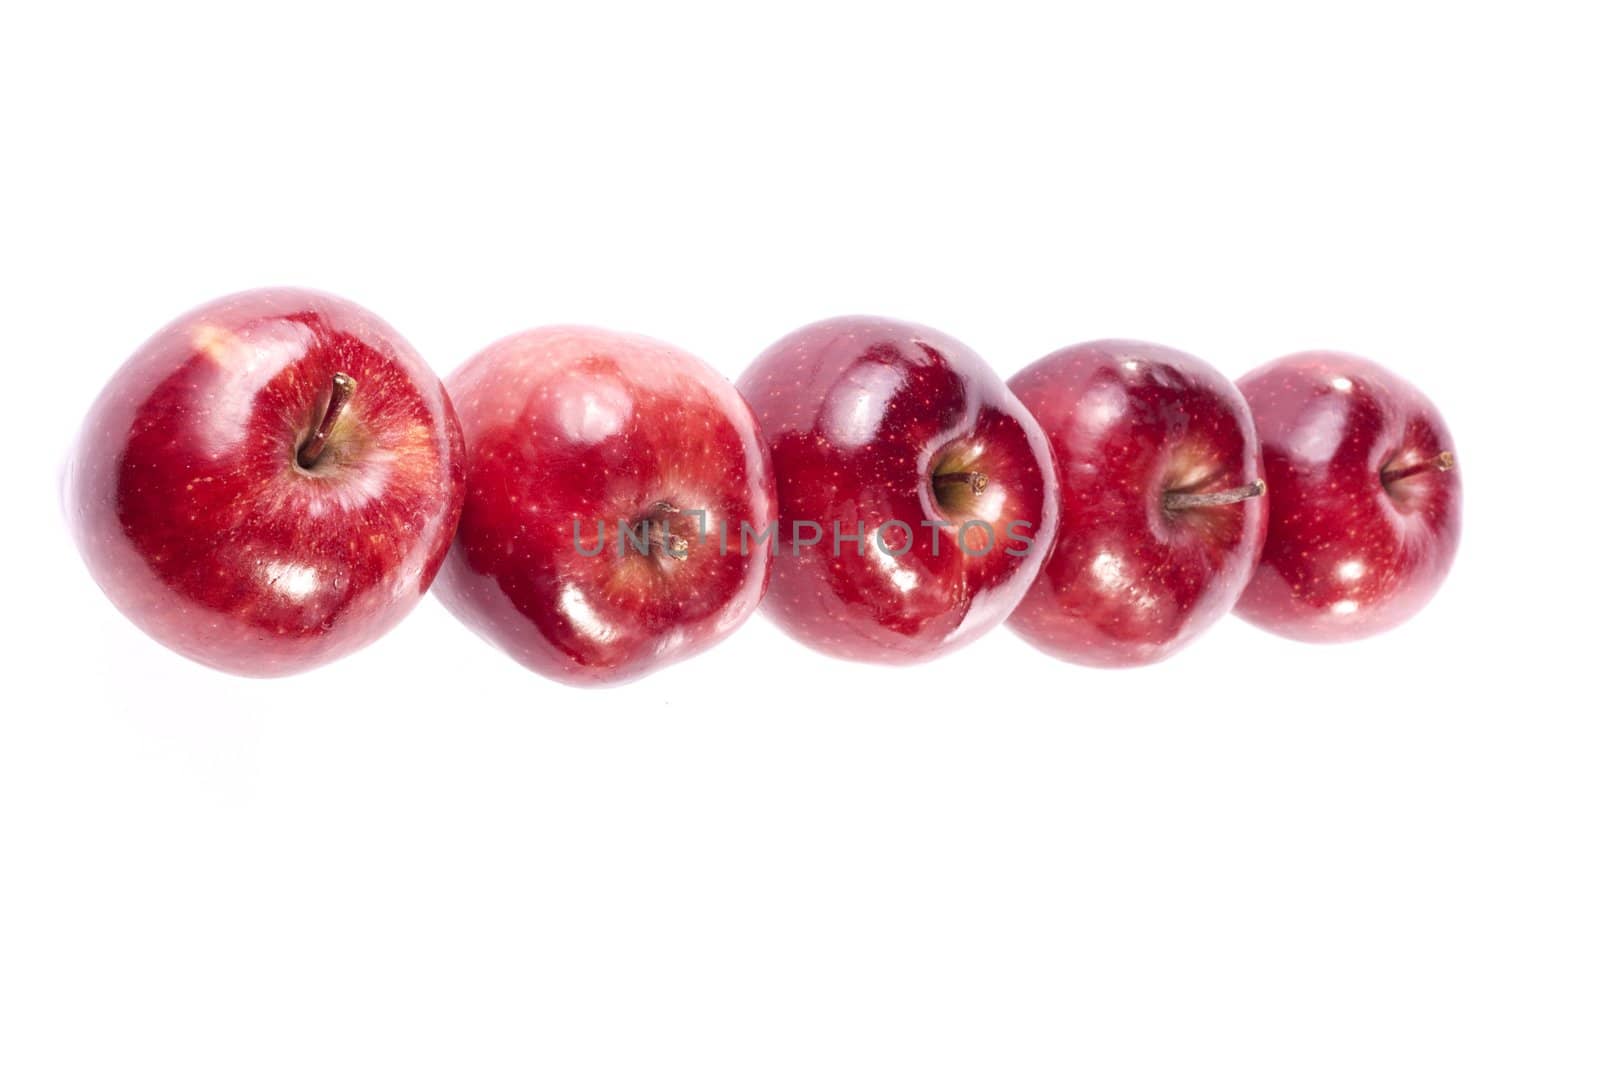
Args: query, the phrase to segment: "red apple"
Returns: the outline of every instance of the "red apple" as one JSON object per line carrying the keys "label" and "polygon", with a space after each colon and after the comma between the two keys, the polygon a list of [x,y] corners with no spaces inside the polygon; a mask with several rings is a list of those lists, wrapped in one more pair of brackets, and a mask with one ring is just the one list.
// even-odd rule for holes
{"label": "red apple", "polygon": [[1453,443],[1439,412],[1414,386],[1370,361],[1342,353],[1311,352],[1283,357],[1250,373],[1238,383],[1251,408],[1263,446],[1266,476],[1272,495],[1267,543],[1260,565],[1235,609],[1240,616],[1271,632],[1307,641],[1339,641],[1364,637],[1391,628],[1418,612],[1436,592],[1451,565],[1460,536],[1462,499]]}
{"label": "red apple", "polygon": [[881,318],[848,316],[803,327],[767,349],[738,381],[772,446],[781,510],[768,612],[789,634],[816,649],[841,657],[895,663],[925,660],[970,642],[1006,618],[1037,574],[1055,534],[1057,495],[1048,442],[1034,420],[996,374],[964,344],[927,327]]}
{"label": "red apple", "polygon": [[570,684],[619,684],[706,649],[732,631],[756,609],[768,582],[769,552],[739,549],[742,527],[764,528],[776,514],[769,456],[747,405],[728,381],[690,354],[656,340],[592,328],[550,327],[507,337],[472,358],[448,379],[467,441],[467,503],[438,590],[443,602],[468,625],[532,670]]}
{"label": "red apple", "polygon": [[1225,376],[1195,357],[1173,349],[1137,341],[1108,340],[1067,347],[1037,361],[1010,380],[1010,386],[1050,437],[1059,473],[1061,520],[1053,554],[1009,621],[1013,628],[1037,647],[1071,662],[1106,667],[1145,665],[1170,656],[1231,609],[1250,578],[1267,532],[1260,451],[1245,399]]}
{"label": "red apple", "polygon": [[330,295],[294,289],[266,289],[229,296],[191,311],[160,331],[118,370],[88,414],[69,472],[68,517],[92,575],[119,609],[156,639],[186,656],[223,670],[262,677],[305,670],[360,648],[387,631],[417,604],[443,560],[463,499],[460,430],[444,388],[419,356],[391,327],[360,307]]}

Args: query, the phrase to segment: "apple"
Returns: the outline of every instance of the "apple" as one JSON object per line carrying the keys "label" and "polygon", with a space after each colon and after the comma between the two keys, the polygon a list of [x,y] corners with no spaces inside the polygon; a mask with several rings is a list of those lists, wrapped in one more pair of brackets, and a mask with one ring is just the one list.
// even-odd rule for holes
{"label": "apple", "polygon": [[1265,540],[1267,519],[1260,450],[1245,398],[1225,376],[1194,356],[1158,345],[1128,340],[1105,340],[1067,347],[1042,358],[1013,377],[1008,384],[1049,436],[1058,469],[1061,519],[1053,553],[1008,623],[1038,648],[1071,662],[1102,667],[1136,666],[1156,662],[1175,653],[1230,610],[1249,581]]}
{"label": "apple", "polygon": [[904,664],[929,659],[967,644],[1005,619],[1038,573],[1055,535],[1058,493],[1047,439],[1021,403],[975,352],[943,333],[913,323],[859,316],[831,319],[801,328],[767,348],[738,381],[772,447],[780,511],[767,612],[787,633],[816,649],[842,658]]}
{"label": "apple", "polygon": [[749,408],[729,381],[693,356],[658,340],[593,328],[565,326],[532,330],[503,339],[471,358],[448,379],[467,443],[467,501],[437,592],[448,608],[478,633],[537,673],[574,685],[620,684],[704,650],[732,632],[756,610],[768,582],[770,552],[757,549],[744,528],[761,531],[776,518],[776,502],[769,456]]}
{"label": "apple", "polygon": [[1438,411],[1415,387],[1373,362],[1341,352],[1309,352],[1283,357],[1248,374],[1238,384],[1252,410],[1263,447],[1266,476],[1272,495],[1267,542],[1259,567],[1235,609],[1241,617],[1271,632],[1306,641],[1328,642],[1362,638],[1393,627],[1418,612],[1438,590],[1453,560],[1461,532],[1462,490],[1453,441]]}
{"label": "apple", "polygon": [[460,429],[443,386],[414,350],[386,323],[355,304],[327,294],[287,288],[240,292],[192,310],[158,332],[117,371],[86,417],[69,469],[66,496],[69,522],[91,575],[119,609],[159,642],[202,663],[241,675],[274,676],[310,669],[366,645],[398,623],[424,595],[448,548],[464,492]]}

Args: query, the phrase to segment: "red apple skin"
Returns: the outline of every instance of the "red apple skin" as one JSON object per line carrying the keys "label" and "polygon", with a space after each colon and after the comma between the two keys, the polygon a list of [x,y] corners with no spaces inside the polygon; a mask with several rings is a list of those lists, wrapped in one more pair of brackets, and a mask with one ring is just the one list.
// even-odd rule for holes
{"label": "red apple skin", "polygon": [[1059,474],[1061,519],[1053,553],[1008,623],[1037,648],[1068,661],[1098,667],[1131,667],[1157,662],[1177,652],[1229,611],[1249,581],[1265,541],[1268,509],[1261,495],[1226,503],[1180,508],[1168,507],[1169,493],[1214,493],[1251,486],[1261,478],[1261,453],[1245,398],[1226,377],[1198,358],[1170,348],[1133,340],[1104,340],[1067,347],[1042,358],[1013,377],[1008,383],[1049,436]]}
{"label": "red apple skin", "polygon": [[[1461,532],[1462,492],[1452,439],[1438,411],[1415,387],[1371,361],[1337,352],[1309,352],[1284,357],[1252,372],[1238,382],[1253,412],[1263,446],[1267,480],[1272,493],[1268,539],[1261,563],[1235,609],[1241,617],[1273,633],[1314,643],[1352,640],[1385,631],[1417,613],[1438,590],[1454,558]],[[1414,474],[1385,482],[1410,468]]]}
{"label": "red apple skin", "polygon": [[[462,419],[468,453],[468,500],[436,592],[449,609],[474,630],[533,671],[565,683],[588,686],[621,684],[704,650],[729,634],[754,612],[765,590],[770,570],[768,553],[738,551],[741,523],[760,529],[777,516],[769,454],[748,406],[727,380],[692,355],[657,340],[595,328],[557,325],[513,335],[480,352],[450,376],[448,385]],[[651,519],[687,541],[679,557],[621,542],[616,525]],[[729,530],[729,549],[721,550],[722,529]]]}
{"label": "red apple skin", "polygon": [[[781,510],[768,613],[791,636],[815,649],[842,658],[900,664],[927,660],[967,644],[1003,621],[1033,581],[1055,536],[1057,495],[1048,442],[1030,414],[984,361],[959,341],[923,325],[855,315],[804,326],[766,349],[738,381],[772,446]],[[987,482],[976,495],[961,485],[935,492],[934,475],[982,476]],[[868,533],[862,548],[833,541],[834,522],[842,534]],[[800,522],[821,524],[821,543],[805,546],[813,533]],[[966,528],[964,544],[956,543],[965,522],[988,523]],[[949,521],[948,529],[923,524]]]}
{"label": "red apple skin", "polygon": [[[211,667],[243,675],[274,676],[306,670],[354,651],[388,631],[419,602],[444,559],[464,495],[461,432],[443,386],[419,356],[389,325],[353,303],[323,293],[285,288],[241,292],[192,310],[157,333],[118,370],[88,413],[69,470],[65,497],[70,525],[92,576],[121,611],[162,644]],[[322,423],[337,372],[355,380],[355,391],[332,424],[324,449],[308,470],[296,454]]]}

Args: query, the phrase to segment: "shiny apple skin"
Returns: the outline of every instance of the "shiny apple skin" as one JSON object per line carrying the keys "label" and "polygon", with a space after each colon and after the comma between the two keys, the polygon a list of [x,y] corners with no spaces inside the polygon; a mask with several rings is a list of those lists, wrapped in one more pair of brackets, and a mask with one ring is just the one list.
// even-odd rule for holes
{"label": "shiny apple skin", "polygon": [[1008,623],[1037,648],[1068,661],[1098,667],[1128,667],[1153,663],[1171,656],[1230,610],[1250,579],[1266,537],[1267,507],[1264,497],[1174,511],[1164,506],[1167,492],[1213,493],[1248,485],[1261,477],[1262,458],[1248,406],[1233,382],[1199,358],[1162,346],[1133,340],[1104,340],[1067,347],[1042,358],[1013,377],[1008,383],[1049,436],[1059,476],[1061,520],[1053,554]]}
{"label": "shiny apple skin", "polygon": [[[436,590],[447,607],[474,630],[533,671],[568,684],[615,686],[705,650],[732,632],[755,611],[766,588],[770,569],[768,552],[739,552],[741,523],[760,529],[776,518],[775,488],[767,449],[748,406],[727,379],[687,352],[649,338],[588,327],[556,325],[504,338],[472,358],[447,379],[463,424],[468,453],[467,500],[455,541]],[[680,559],[619,542],[615,525],[655,516],[661,502],[678,510],[658,520],[691,543]],[[722,551],[720,530],[729,530],[729,550]]]}
{"label": "shiny apple skin", "polygon": [[[284,288],[240,292],[192,310],[157,333],[119,369],[87,414],[70,466],[65,497],[70,525],[92,576],[120,610],[159,642],[203,664],[246,676],[277,676],[310,669],[362,647],[389,630],[418,603],[442,563],[464,496],[460,429],[442,384],[412,348],[386,323],[355,304],[324,293]],[[355,378],[356,392],[335,423],[326,448],[310,471],[300,466],[296,452],[322,421],[335,371]]]}
{"label": "shiny apple skin", "polygon": [[[771,444],[778,481],[780,522],[772,585],[765,610],[791,636],[815,649],[842,658],[900,664],[927,660],[967,644],[1003,621],[1035,578],[1054,537],[1057,518],[1055,476],[1045,435],[1015,396],[975,352],[943,333],[909,322],[855,315],[818,322],[789,334],[762,353],[738,381]],[[981,495],[942,502],[931,487],[935,469],[980,472],[988,481]],[[956,546],[960,526],[939,530],[924,522],[988,522],[993,538],[979,526],[967,529],[967,551]],[[833,523],[845,534],[868,531],[861,553],[849,542],[834,555]],[[807,547],[808,527],[796,538],[796,522],[817,522],[824,530],[821,543]],[[881,528],[887,547],[902,554],[894,559],[875,542]],[[907,524],[912,533],[886,525],[891,519]]]}
{"label": "shiny apple skin", "polygon": [[1238,383],[1252,409],[1263,446],[1267,480],[1272,494],[1268,537],[1261,564],[1235,609],[1241,617],[1273,633],[1309,642],[1351,641],[1387,630],[1416,614],[1436,593],[1451,566],[1462,531],[1462,488],[1459,468],[1426,470],[1385,486],[1383,475],[1456,449],[1440,413],[1417,388],[1370,360],[1338,352],[1309,352],[1284,357],[1253,371]]}

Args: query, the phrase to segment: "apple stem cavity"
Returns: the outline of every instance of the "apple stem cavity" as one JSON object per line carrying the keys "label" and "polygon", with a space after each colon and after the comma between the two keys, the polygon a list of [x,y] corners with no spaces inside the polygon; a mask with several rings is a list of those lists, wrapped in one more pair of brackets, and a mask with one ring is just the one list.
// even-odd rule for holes
{"label": "apple stem cavity", "polygon": [[341,371],[333,373],[330,389],[330,397],[325,411],[315,432],[299,449],[296,458],[300,468],[311,470],[322,456],[334,427],[355,393],[357,385],[356,379]]}
{"label": "apple stem cavity", "polygon": [[1451,451],[1443,451],[1432,458],[1392,470],[1386,469],[1381,474],[1382,483],[1386,486],[1407,478],[1430,471],[1449,471],[1455,467],[1455,459]]}
{"label": "apple stem cavity", "polygon": [[1170,511],[1229,505],[1241,502],[1262,495],[1266,489],[1265,481],[1258,478],[1250,483],[1223,491],[1208,493],[1191,493],[1175,491],[1167,491],[1163,498],[1163,507]]}
{"label": "apple stem cavity", "polygon": [[642,538],[652,556],[664,555],[674,559],[686,558],[690,545],[688,539],[672,533],[668,516],[678,514],[680,509],[664,499],[653,504],[649,511],[660,518],[652,518],[649,514],[635,521],[634,527],[642,533]]}

